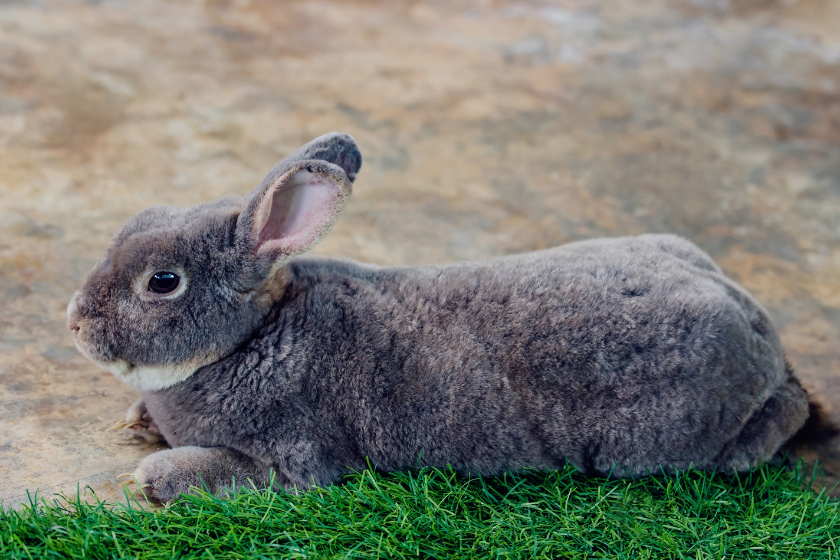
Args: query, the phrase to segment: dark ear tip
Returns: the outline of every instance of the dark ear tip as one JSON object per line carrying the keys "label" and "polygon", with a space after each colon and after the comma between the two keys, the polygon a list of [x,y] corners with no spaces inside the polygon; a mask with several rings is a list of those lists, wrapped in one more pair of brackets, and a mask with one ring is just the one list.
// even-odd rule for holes
{"label": "dark ear tip", "polygon": [[300,148],[277,164],[254,191],[257,197],[276,179],[298,162],[310,160],[314,162],[323,161],[339,167],[343,170],[348,180],[352,185],[362,164],[362,157],[354,138],[349,134],[337,132],[332,132],[318,137]]}
{"label": "dark ear tip", "polygon": [[356,175],[360,169],[362,164],[362,155],[354,139],[350,134],[338,132],[334,132],[323,136],[322,139],[331,147],[329,157],[322,158],[342,168],[345,172],[349,181],[354,182]]}

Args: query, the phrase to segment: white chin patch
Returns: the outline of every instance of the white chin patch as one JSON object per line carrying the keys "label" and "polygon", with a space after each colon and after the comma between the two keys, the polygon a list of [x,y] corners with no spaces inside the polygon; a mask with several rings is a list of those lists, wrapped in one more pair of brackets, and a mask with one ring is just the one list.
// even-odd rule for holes
{"label": "white chin patch", "polygon": [[120,380],[139,391],[156,391],[168,388],[187,379],[204,364],[189,363],[169,366],[133,366],[123,360],[118,360],[108,363],[96,362],[99,366],[115,375]]}

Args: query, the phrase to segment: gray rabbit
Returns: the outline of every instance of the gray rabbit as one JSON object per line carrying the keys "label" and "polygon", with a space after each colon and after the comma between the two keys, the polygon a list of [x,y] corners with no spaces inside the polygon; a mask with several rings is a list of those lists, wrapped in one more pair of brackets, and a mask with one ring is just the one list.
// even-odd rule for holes
{"label": "gray rabbit", "polygon": [[106,253],[68,305],[68,323],[81,353],[144,394],[125,419],[150,440],[160,434],[172,447],[142,459],[134,475],[151,500],[164,503],[202,481],[212,492],[251,480],[265,486],[272,472],[279,487],[300,489],[330,484],[369,461],[384,471],[427,464],[485,476],[523,468],[555,469],[569,462],[590,474],[634,477],[695,467],[732,473],[769,460],[809,417],[808,397],[786,364],[780,341],[766,311],[693,243],[668,234],[575,242],[547,250],[477,262],[421,267],[382,267],[334,258],[291,258],[313,247],[332,228],[348,197],[362,158],[352,136],[335,133],[319,137],[279,163],[247,198],[233,196],[188,208],[152,207],[132,217],[116,233]]}

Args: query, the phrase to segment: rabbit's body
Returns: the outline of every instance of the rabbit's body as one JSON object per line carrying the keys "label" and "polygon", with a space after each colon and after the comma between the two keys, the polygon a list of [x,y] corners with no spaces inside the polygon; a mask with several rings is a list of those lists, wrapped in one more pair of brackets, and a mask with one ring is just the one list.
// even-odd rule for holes
{"label": "rabbit's body", "polygon": [[[763,419],[762,406],[788,382],[781,345],[765,311],[693,244],[674,236],[658,235],[574,243],[554,249],[482,262],[418,268],[382,268],[340,260],[300,259],[289,264],[289,282],[269,325],[241,349],[169,389],[144,394],[148,411],[172,446],[228,447],[271,465],[292,485],[325,484],[369,461],[387,471],[415,465],[452,466],[463,472],[491,474],[528,467],[555,469],[567,459],[586,471],[620,476],[687,468],[741,469],[768,459],[803,423],[808,411],[806,393],[796,386],[783,414]],[[764,423],[769,437],[727,454],[749,423]]]}
{"label": "rabbit's body", "polygon": [[173,447],[143,459],[134,475],[153,501],[166,501],[201,481],[213,491],[247,479],[265,485],[273,471],[280,486],[301,488],[331,483],[344,473],[371,463],[387,471],[417,465],[452,466],[462,472],[490,474],[530,467],[552,469],[569,460],[586,472],[627,476],[695,467],[736,472],[767,460],[802,426],[809,414],[807,396],[785,363],[780,341],[765,310],[694,245],[676,236],[658,235],[579,242],[552,249],[481,262],[412,268],[386,268],[339,260],[290,258],[311,248],[332,227],[347,199],[362,159],[351,136],[332,133],[312,141],[280,163],[251,194],[186,208],[152,207],[128,220],[68,306],[68,322],[81,352],[145,394],[128,412],[126,422],[152,438],[160,432]]}

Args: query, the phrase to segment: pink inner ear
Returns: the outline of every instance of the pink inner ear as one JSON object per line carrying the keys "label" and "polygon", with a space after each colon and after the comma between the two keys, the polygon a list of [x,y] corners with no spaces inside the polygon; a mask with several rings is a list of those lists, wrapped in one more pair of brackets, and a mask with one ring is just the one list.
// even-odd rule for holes
{"label": "pink inner ear", "polygon": [[258,250],[276,250],[285,255],[293,255],[311,248],[334,222],[340,209],[339,201],[341,196],[338,186],[324,177],[305,171],[299,171],[267,192],[257,213],[254,225],[254,232],[259,231],[257,246]]}

